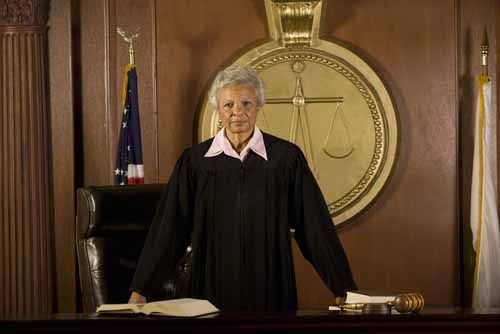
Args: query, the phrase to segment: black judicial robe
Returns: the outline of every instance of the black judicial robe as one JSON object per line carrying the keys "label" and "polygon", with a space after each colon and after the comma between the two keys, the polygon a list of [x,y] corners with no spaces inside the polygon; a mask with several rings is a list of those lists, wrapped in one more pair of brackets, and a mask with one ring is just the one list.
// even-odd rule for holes
{"label": "black judicial robe", "polygon": [[193,252],[191,294],[195,298],[207,299],[222,310],[279,311],[292,310],[297,307],[297,300],[294,269],[291,246],[290,228],[295,228],[295,238],[305,258],[310,261],[328,287],[337,295],[344,295],[346,290],[356,289],[347,258],[338,237],[321,192],[300,149],[293,144],[263,132],[268,161],[251,151],[243,162],[223,154],[213,157],[204,157],[213,138],[184,151],[177,163],[160,201],[156,216],[152,224],[130,290],[145,294],[156,270],[172,271],[191,242]]}

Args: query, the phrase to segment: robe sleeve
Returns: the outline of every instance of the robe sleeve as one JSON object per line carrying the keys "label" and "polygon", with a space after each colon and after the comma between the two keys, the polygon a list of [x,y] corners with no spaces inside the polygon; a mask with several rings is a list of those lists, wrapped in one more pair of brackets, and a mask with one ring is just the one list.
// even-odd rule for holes
{"label": "robe sleeve", "polygon": [[291,215],[291,227],[295,229],[295,238],[300,249],[305,258],[311,263],[329,289],[337,296],[345,296],[347,290],[356,290],[357,287],[353,279],[349,263],[333,223],[323,196],[319,187],[300,149],[296,148],[297,152],[295,162],[290,165],[295,167],[291,174],[293,178],[290,193],[293,198],[289,198],[293,204]]}
{"label": "robe sleeve", "polygon": [[156,287],[151,286],[158,275],[163,276],[174,272],[176,265],[184,254],[189,243],[192,228],[193,188],[193,173],[187,149],[178,160],[158,204],[155,216],[149,230],[137,267],[130,289],[146,296]]}

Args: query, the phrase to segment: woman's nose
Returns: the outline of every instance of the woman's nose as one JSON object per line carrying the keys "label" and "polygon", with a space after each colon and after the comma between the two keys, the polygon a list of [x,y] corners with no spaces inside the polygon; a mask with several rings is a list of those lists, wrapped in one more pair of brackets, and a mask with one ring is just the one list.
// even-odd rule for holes
{"label": "woman's nose", "polygon": [[233,109],[233,114],[239,114],[243,112],[243,106],[241,104],[235,103]]}

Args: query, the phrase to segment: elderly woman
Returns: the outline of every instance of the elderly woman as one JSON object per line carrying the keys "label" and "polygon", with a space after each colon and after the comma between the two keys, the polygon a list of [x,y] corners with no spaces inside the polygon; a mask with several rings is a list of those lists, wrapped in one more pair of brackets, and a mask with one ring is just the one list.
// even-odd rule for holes
{"label": "elderly woman", "polygon": [[192,273],[190,285],[191,297],[209,300],[222,310],[278,311],[292,310],[298,307],[290,235],[290,228],[295,229],[295,238],[305,258],[311,262],[326,284],[336,296],[344,296],[347,290],[356,289],[346,257],[320,190],[300,149],[296,145],[260,131],[256,126],[257,115],[264,102],[264,85],[256,71],[250,68],[232,67],[219,73],[212,84],[209,99],[217,111],[224,127],[213,138],[185,150],[178,161],[165,190],[145,244],[131,288],[133,292],[129,302],[144,302],[154,274],[158,270],[173,271],[188,245],[192,244]]}

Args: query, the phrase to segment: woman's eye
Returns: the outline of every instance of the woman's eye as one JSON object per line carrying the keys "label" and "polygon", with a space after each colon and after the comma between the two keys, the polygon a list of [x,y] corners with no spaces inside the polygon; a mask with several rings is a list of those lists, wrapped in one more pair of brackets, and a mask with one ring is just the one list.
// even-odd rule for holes
{"label": "woman's eye", "polygon": [[228,109],[232,108],[233,104],[234,103],[226,103],[225,105],[224,103],[224,108]]}
{"label": "woman's eye", "polygon": [[252,106],[252,102],[250,101],[243,101],[243,106],[247,108],[251,107]]}

